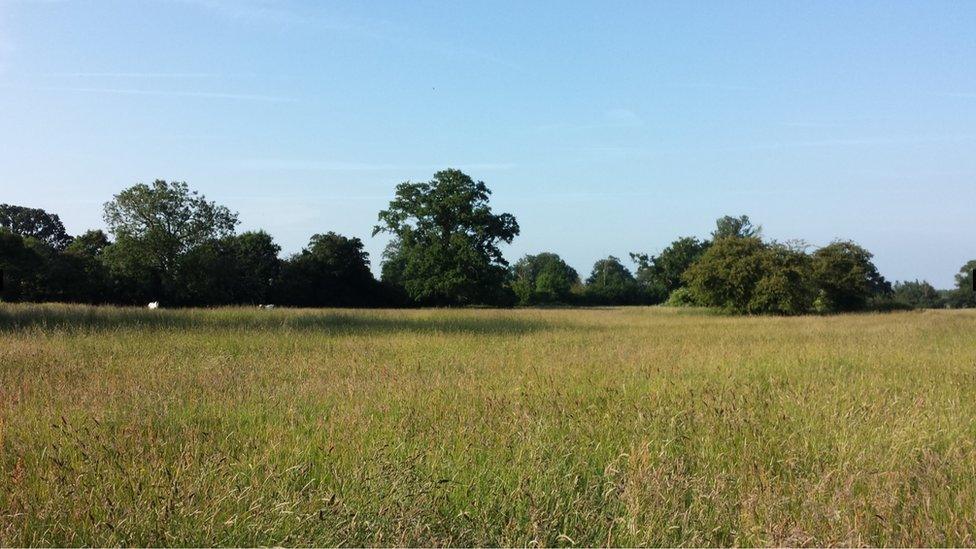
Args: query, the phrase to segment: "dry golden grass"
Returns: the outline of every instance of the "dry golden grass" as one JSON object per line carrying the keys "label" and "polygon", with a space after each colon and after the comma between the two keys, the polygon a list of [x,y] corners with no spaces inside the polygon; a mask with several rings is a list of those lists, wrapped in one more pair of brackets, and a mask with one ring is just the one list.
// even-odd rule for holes
{"label": "dry golden grass", "polygon": [[235,309],[170,311],[86,307],[0,305],[0,545],[976,545],[976,312],[944,311],[800,318],[734,318],[658,308],[563,310],[324,311]]}

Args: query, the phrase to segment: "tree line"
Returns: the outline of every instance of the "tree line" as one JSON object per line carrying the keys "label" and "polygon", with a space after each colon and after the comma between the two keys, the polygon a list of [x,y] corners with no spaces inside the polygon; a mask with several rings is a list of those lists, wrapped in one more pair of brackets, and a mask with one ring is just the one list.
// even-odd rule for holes
{"label": "tree line", "polygon": [[735,313],[784,315],[923,307],[975,307],[972,277],[976,259],[961,267],[954,290],[937,290],[924,280],[890,284],[878,271],[869,252],[852,241],[837,241],[815,249],[801,241],[769,242],[747,216],[720,218],[708,240],[682,236],[656,255],[635,252],[630,255],[637,267],[633,273],[614,255],[597,261],[585,280],[554,252],[526,255],[510,266],[499,245],[512,242],[521,230],[513,214],[492,212],[489,188],[459,170],[438,171],[429,182],[401,182],[387,208],[379,212],[373,235],[385,233],[392,237],[381,258],[381,277],[375,279],[361,239],[330,232],[313,235],[301,251],[283,259],[273,238],[264,231],[237,232],[238,214],[190,189],[185,182],[156,181],[126,188],[104,205],[103,216],[108,232],[93,229],[75,237],[68,234],[58,216],[35,208],[0,204],[0,297],[6,301],[53,301],[104,304],[142,304],[157,300],[168,306],[206,306],[267,303],[306,307],[621,305],[656,304],[711,307]]}

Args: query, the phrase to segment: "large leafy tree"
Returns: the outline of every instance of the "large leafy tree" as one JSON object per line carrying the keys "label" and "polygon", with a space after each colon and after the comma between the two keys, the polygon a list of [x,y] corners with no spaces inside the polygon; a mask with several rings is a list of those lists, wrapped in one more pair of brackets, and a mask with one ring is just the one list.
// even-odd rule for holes
{"label": "large leafy tree", "polygon": [[724,237],[716,240],[696,263],[690,266],[684,274],[684,279],[696,301],[704,305],[741,313],[748,312],[756,289],[763,276],[764,253],[766,246],[759,238]]}
{"label": "large leafy tree", "polygon": [[6,204],[0,204],[0,227],[26,238],[34,238],[47,244],[56,250],[62,250],[70,244],[72,239],[67,233],[58,215],[48,213],[42,209]]}
{"label": "large leafy tree", "polygon": [[194,248],[180,259],[180,302],[188,304],[218,305],[231,303],[246,304],[269,303],[272,290],[277,281],[280,265],[278,255],[280,248],[266,232],[260,231],[244,233],[206,242]]}
{"label": "large leafy tree", "polygon": [[585,294],[589,303],[604,305],[629,305],[641,303],[641,293],[639,285],[631,272],[615,256],[610,256],[605,259],[598,260],[594,265],[590,275],[586,281]]}
{"label": "large leafy tree", "polygon": [[102,230],[90,230],[74,238],[70,245],[61,253],[58,261],[62,276],[70,286],[71,290],[66,293],[69,300],[90,303],[103,303],[110,302],[114,299],[110,275],[102,259],[102,253],[110,244],[108,237]]}
{"label": "large leafy tree", "polygon": [[70,244],[66,249],[66,252],[87,256],[94,258],[98,258],[107,246],[111,243],[107,234],[100,230],[90,230],[79,236],[74,238]]}
{"label": "large leafy tree", "polygon": [[35,290],[37,274],[42,264],[41,258],[25,243],[25,239],[20,235],[5,228],[0,228],[0,301],[16,301],[36,299]]}
{"label": "large leafy tree", "polygon": [[816,292],[811,275],[811,260],[803,248],[774,242],[765,246],[761,252],[761,275],[747,305],[747,312],[754,314],[768,314],[795,315],[807,313],[812,307]]}
{"label": "large leafy tree", "polygon": [[850,241],[836,241],[815,251],[812,256],[812,274],[819,291],[817,299],[817,309],[826,312],[863,310],[867,308],[872,299],[891,295],[891,286],[878,271],[872,261],[873,255],[864,248]]}
{"label": "large leafy tree", "polygon": [[952,306],[960,308],[969,308],[976,307],[976,286],[974,286],[974,273],[976,273],[976,260],[971,260],[961,267],[959,272],[955,277],[956,287],[952,292],[949,297]]}
{"label": "large leafy tree", "polygon": [[687,269],[702,256],[709,246],[711,242],[700,240],[694,237],[683,237],[674,241],[658,255],[652,256],[646,254],[632,253],[631,258],[639,265],[635,276],[653,302],[660,302],[667,298],[671,293],[685,285],[682,276]]}
{"label": "large leafy tree", "polygon": [[140,183],[122,191],[104,206],[104,219],[116,242],[106,250],[105,258],[115,274],[125,279],[128,292],[132,299],[158,298],[160,293],[167,299],[179,299],[179,271],[181,259],[196,247],[233,235],[238,215],[191,190],[185,182],[169,182],[157,180],[150,185]]}
{"label": "large leafy tree", "polygon": [[580,284],[580,278],[577,272],[555,253],[544,252],[536,255],[527,255],[516,262],[512,269],[512,287],[521,305],[568,303],[573,300],[572,288]]}
{"label": "large leafy tree", "polygon": [[369,268],[369,257],[360,238],[348,237],[332,232],[312,236],[307,247],[300,253],[293,256],[283,266],[280,286],[277,291],[279,301],[284,304],[311,306],[349,306],[378,305],[380,297],[379,288]]}
{"label": "large leafy tree", "polygon": [[98,255],[100,251],[97,235],[104,236],[100,231],[90,231],[75,239],[63,250],[58,250],[48,242],[34,237],[23,237],[6,229],[0,229],[0,268],[4,277],[4,290],[2,297],[9,301],[21,300],[100,303],[112,300],[108,275]]}
{"label": "large leafy tree", "polygon": [[273,289],[279,279],[281,267],[279,256],[281,249],[274,241],[271,235],[263,231],[250,231],[231,237],[225,238],[233,255],[235,268],[235,279],[233,287],[233,302],[238,303],[267,303],[271,301]]}
{"label": "large leafy tree", "polygon": [[698,303],[736,313],[793,315],[807,312],[811,306],[814,296],[809,256],[799,247],[775,243],[768,244],[755,237],[731,237],[718,238],[699,259],[686,272],[684,277],[693,300]]}
{"label": "large leafy tree", "polygon": [[449,169],[435,173],[429,182],[404,182],[397,186],[395,196],[387,208],[379,213],[373,235],[384,232],[394,236],[384,255],[383,275],[385,280],[403,287],[408,297],[416,303],[443,305],[493,304],[503,300],[508,265],[499,247],[500,243],[510,243],[520,232],[515,217],[508,213],[494,214],[488,202],[491,192],[483,182],[474,180],[459,170]]}
{"label": "large leafy tree", "polygon": [[940,308],[944,306],[944,299],[937,289],[932,286],[928,281],[912,281],[896,282],[893,287],[893,297],[896,302],[905,304],[915,308]]}

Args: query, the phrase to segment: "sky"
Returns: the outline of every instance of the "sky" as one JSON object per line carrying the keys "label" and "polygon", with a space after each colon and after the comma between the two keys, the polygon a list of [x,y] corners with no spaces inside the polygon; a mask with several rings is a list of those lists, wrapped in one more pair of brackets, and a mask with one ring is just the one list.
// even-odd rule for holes
{"label": "sky", "polygon": [[748,214],[772,240],[803,239],[817,247],[839,238],[854,240],[872,251],[880,271],[890,280],[926,279],[943,288],[976,250],[976,2],[504,2],[323,2],[231,0],[45,1],[0,0],[0,202],[37,207],[59,214],[71,234],[102,227],[101,205],[126,186],[155,179],[184,180],[209,198],[240,213],[241,230],[267,229],[288,254],[300,251],[312,234],[333,231],[363,239],[376,271],[387,238],[370,236],[376,217],[400,182],[428,180],[439,169],[458,168],[491,187],[493,209],[516,215],[522,232],[504,252],[510,262],[527,253],[557,252],[586,277],[596,259],[637,251],[657,253],[680,235],[707,237],[719,216]]}

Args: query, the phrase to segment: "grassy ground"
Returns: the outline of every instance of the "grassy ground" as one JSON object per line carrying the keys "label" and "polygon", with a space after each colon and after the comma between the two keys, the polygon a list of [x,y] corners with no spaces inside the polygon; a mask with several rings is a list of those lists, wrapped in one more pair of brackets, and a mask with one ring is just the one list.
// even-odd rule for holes
{"label": "grassy ground", "polygon": [[234,309],[182,311],[0,305],[0,545],[482,545],[976,545],[976,312],[944,311],[806,318],[735,318],[656,308],[570,310],[308,311]]}

